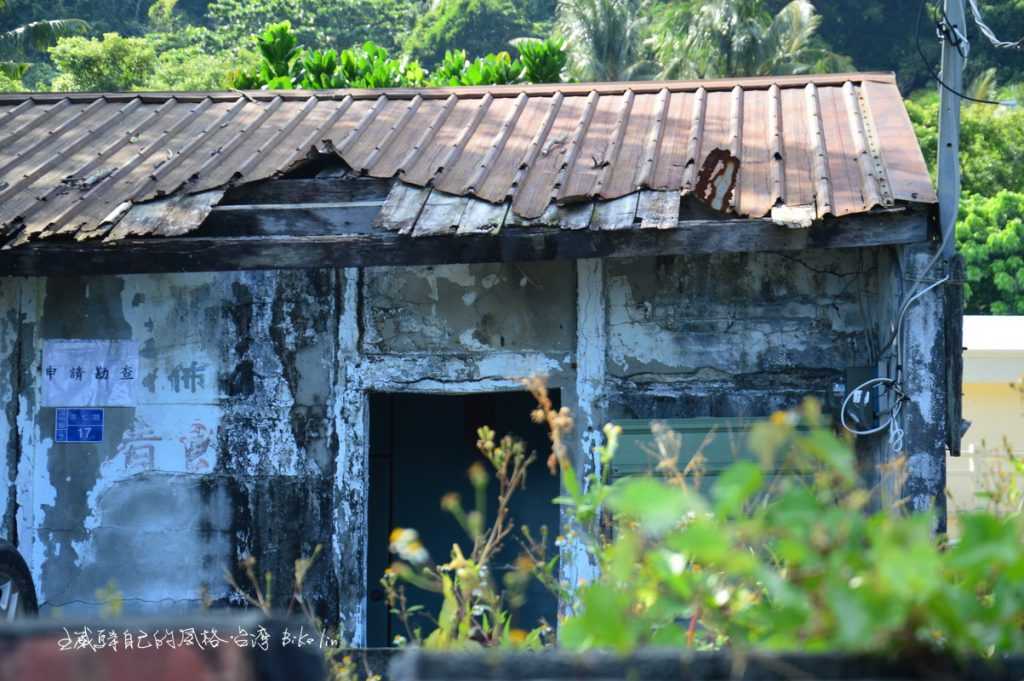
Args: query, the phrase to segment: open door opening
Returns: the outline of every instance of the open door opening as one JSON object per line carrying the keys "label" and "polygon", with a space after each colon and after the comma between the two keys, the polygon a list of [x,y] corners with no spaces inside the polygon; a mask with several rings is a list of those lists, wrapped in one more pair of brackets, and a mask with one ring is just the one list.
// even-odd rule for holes
{"label": "open door opening", "polygon": [[[493,568],[496,585],[503,585],[503,575],[522,551],[516,538],[521,536],[519,528],[527,525],[538,539],[541,525],[547,525],[551,542],[559,532],[559,509],[552,501],[559,493],[559,479],[547,471],[546,460],[550,445],[545,427],[531,422],[530,414],[537,404],[526,391],[459,395],[401,394],[372,394],[370,400],[370,478],[368,560],[367,646],[391,646],[395,635],[407,635],[401,622],[389,612],[379,580],[392,559],[388,550],[388,537],[393,527],[415,528],[434,561],[447,563],[453,543],[458,542],[468,554],[470,541],[454,518],[440,507],[441,496],[449,492],[459,492],[466,506],[472,508],[473,492],[466,473],[473,461],[484,461],[476,449],[476,429],[484,425],[490,426],[499,438],[509,433],[527,442],[527,450],[537,452],[537,458],[528,473],[526,487],[515,495],[510,510],[515,526]],[[557,599],[533,579],[527,592],[525,605],[513,613],[513,626],[530,630],[543,618],[555,627]],[[407,586],[410,605],[419,604],[435,617],[440,609],[441,597]],[[493,519],[496,507],[494,476],[489,491],[488,520]],[[558,390],[549,391],[556,409],[561,405]],[[425,633],[431,629],[428,621],[422,620]]]}

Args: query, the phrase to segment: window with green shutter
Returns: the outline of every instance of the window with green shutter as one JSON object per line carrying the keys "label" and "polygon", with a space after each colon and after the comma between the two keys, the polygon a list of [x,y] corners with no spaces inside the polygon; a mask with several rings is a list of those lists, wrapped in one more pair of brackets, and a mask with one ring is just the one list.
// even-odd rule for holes
{"label": "window with green shutter", "polygon": [[[731,464],[740,459],[757,460],[757,456],[749,447],[749,434],[754,425],[766,418],[713,417],[707,418],[673,419],[630,419],[612,421],[622,428],[618,449],[611,466],[610,477],[614,479],[628,476],[653,472],[658,461],[651,425],[656,420],[680,435],[681,447],[678,459],[678,466],[681,471],[698,451],[702,453],[704,460],[704,476],[706,483],[710,483]],[[778,469],[765,472],[770,476],[781,475],[787,472]]]}

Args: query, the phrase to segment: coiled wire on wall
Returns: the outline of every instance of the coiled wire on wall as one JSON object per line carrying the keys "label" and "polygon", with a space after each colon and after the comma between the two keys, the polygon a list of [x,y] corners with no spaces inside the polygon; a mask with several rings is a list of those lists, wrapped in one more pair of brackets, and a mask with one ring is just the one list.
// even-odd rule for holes
{"label": "coiled wire on wall", "polygon": [[[857,436],[875,435],[889,429],[889,443],[893,452],[903,451],[904,432],[899,420],[904,404],[910,397],[904,389],[902,382],[905,359],[902,340],[904,320],[911,305],[932,290],[949,281],[950,277],[947,275],[919,291],[912,293],[900,308],[892,336],[882,349],[882,354],[892,346],[896,360],[894,375],[873,378],[858,385],[848,393],[840,408],[840,420],[843,428]],[[851,400],[863,391],[877,385],[886,386],[886,392],[892,392],[893,405],[887,418],[877,426],[867,429],[857,429],[850,426],[847,420],[847,414]],[[941,247],[925,269],[925,276],[934,267],[941,255]]]}

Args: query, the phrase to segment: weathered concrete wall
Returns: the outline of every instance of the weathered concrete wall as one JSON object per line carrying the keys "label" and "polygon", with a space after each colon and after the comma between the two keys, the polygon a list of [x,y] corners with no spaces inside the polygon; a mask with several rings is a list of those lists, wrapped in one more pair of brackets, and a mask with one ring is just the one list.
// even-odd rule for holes
{"label": "weathered concrete wall", "polygon": [[365,292],[367,323],[363,347],[367,353],[475,353],[534,350],[571,352],[575,346],[575,284],[572,264],[562,261],[515,264],[487,264],[416,268],[378,268],[367,270]]}
{"label": "weathered concrete wall", "polygon": [[[43,606],[70,612],[96,610],[97,590],[111,583],[123,594],[129,612],[196,607],[205,593],[213,600],[230,598],[223,574],[247,554],[259,557],[259,567],[288,582],[294,559],[332,541],[333,423],[329,408],[334,361],[335,275],[329,271],[309,271],[5,281],[5,320],[20,313],[19,358],[7,353],[6,370],[18,374],[19,408],[7,399],[5,438],[19,437],[18,447],[8,447],[8,461],[30,459],[31,496],[18,502],[28,509],[30,528],[20,548],[30,559]],[[53,442],[54,408],[37,408],[43,342],[55,338],[133,339],[141,343],[139,402],[134,408],[107,408],[104,441],[98,444],[60,444]],[[337,586],[329,566],[320,565],[310,581],[324,605],[336,600]],[[12,311],[7,291],[17,289],[20,309]],[[10,321],[6,321],[0,343],[9,349]],[[13,380],[0,384],[9,395]]]}
{"label": "weathered concrete wall", "polygon": [[[4,529],[30,561],[44,609],[89,613],[99,609],[98,590],[112,584],[123,593],[127,611],[179,610],[197,607],[202,599],[234,601],[223,573],[248,554],[257,557],[259,570],[273,571],[280,596],[285,596],[295,560],[322,544],[326,557],[315,566],[308,583],[325,616],[355,629],[351,616],[364,592],[365,490],[365,398],[368,390],[479,391],[517,388],[516,378],[537,369],[553,374],[556,385],[567,382],[575,340],[575,288],[572,262],[516,266],[438,267],[406,270],[275,272],[0,280],[0,441],[8,466]],[[138,406],[107,409],[104,442],[97,444],[54,443],[54,408],[39,408],[42,350],[45,339],[133,339],[141,344]]]}
{"label": "weathered concrete wall", "polygon": [[823,399],[837,382],[843,382],[846,367],[871,365],[876,326],[869,311],[877,304],[877,252],[811,251],[794,254],[741,254],[608,260],[608,367],[612,416],[630,417],[758,416],[798,403],[809,392]]}
{"label": "weathered concrete wall", "polygon": [[[308,583],[323,615],[342,624],[354,643],[361,642],[365,620],[369,392],[468,393],[519,389],[518,377],[543,373],[578,419],[572,453],[582,470],[594,470],[593,448],[605,419],[759,415],[796,404],[808,393],[823,397],[843,380],[846,367],[872,365],[893,316],[891,298],[901,284],[898,264],[887,251],[848,251],[758,254],[333,271],[234,273],[29,280],[0,279],[0,448],[8,455],[4,531],[18,539],[35,575],[44,607],[86,612],[98,609],[96,591],[113,581],[132,611],[196,608],[205,591],[213,600],[231,600],[222,572],[248,554],[274,573],[282,596],[296,558],[325,547]],[[140,398],[135,408],[107,408],[107,439],[97,446],[53,443],[54,409],[39,407],[42,345],[48,338],[132,339],[142,343]],[[562,548],[562,577],[572,585],[593,571],[571,541]],[[882,459],[879,439],[864,444]]]}

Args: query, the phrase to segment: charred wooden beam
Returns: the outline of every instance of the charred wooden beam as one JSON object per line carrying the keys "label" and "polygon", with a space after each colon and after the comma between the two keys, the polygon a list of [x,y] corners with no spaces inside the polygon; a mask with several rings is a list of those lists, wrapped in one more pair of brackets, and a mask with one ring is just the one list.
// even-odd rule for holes
{"label": "charred wooden beam", "polygon": [[342,179],[330,177],[322,178],[276,178],[262,181],[246,183],[228,189],[219,205],[224,206],[253,204],[284,205],[295,203],[337,203],[371,201],[384,202],[392,185],[392,180],[364,177]]}
{"label": "charred wooden beam", "polygon": [[259,211],[246,207],[223,207],[213,212],[199,230],[183,237],[126,239],[114,242],[43,240],[0,252],[0,275],[15,276],[75,274],[108,274],[444,264],[767,251],[794,251],[818,248],[853,248],[924,242],[929,239],[929,222],[925,214],[910,213],[852,216],[820,222],[809,229],[788,229],[763,219],[682,220],[675,229],[573,230],[539,227],[507,227],[494,235],[447,235],[412,237],[374,228],[370,214],[377,208],[362,206]]}

